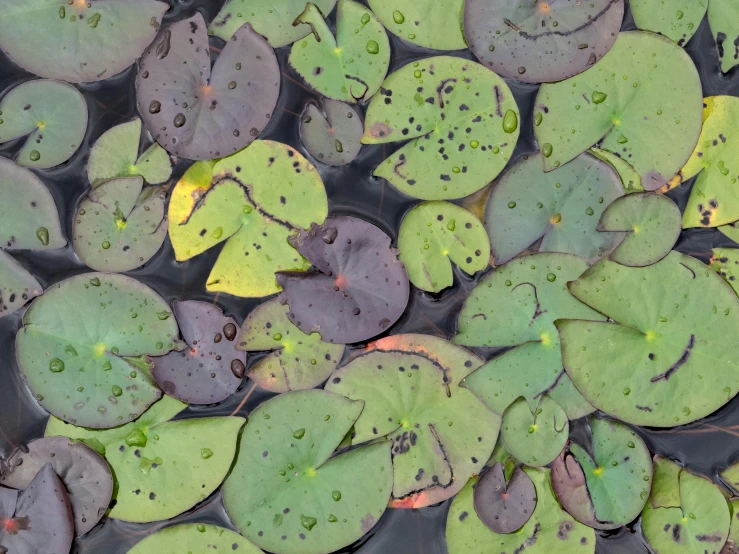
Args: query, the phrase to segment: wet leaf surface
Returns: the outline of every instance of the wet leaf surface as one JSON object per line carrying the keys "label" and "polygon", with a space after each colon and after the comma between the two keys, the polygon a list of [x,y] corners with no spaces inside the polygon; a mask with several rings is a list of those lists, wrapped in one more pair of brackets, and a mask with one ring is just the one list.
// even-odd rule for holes
{"label": "wet leaf surface", "polygon": [[8,315],[19,309],[29,301],[43,293],[43,289],[41,285],[32,274],[10,256],[0,249],[0,317]]}
{"label": "wet leaf surface", "polygon": [[595,157],[610,164],[618,173],[623,185],[626,194],[643,191],[641,184],[641,178],[631,165],[617,155],[608,151],[593,147],[588,151]]}
{"label": "wet leaf surface", "polygon": [[708,0],[679,0],[666,3],[660,0],[630,0],[630,6],[634,21],[638,28],[662,34],[674,41],[680,46],[685,46],[697,30],[706,12],[709,2]]}
{"label": "wet leaf surface", "polygon": [[737,55],[737,40],[739,40],[739,5],[729,0],[711,0],[709,4],[708,13],[708,19],[716,44],[722,71],[726,74],[739,63]]}
{"label": "wet leaf surface", "polygon": [[361,148],[361,138],[363,134],[363,125],[360,116],[351,106],[332,99],[327,98],[320,101],[320,105],[312,102],[306,105],[300,119],[300,138],[307,151],[317,160],[331,166],[342,166],[351,163],[357,156]]}
{"label": "wet leaf surface", "polygon": [[525,398],[519,398],[510,405],[503,414],[501,437],[507,450],[519,461],[530,466],[545,466],[552,462],[565,446],[569,432],[569,423],[567,415],[561,407],[547,394],[543,394],[532,408]]}
{"label": "wet leaf surface", "polygon": [[715,248],[712,252],[712,257],[710,261],[710,267],[719,273],[736,292],[739,285],[736,279],[739,274],[739,269],[735,266],[739,265],[739,249],[731,248]]}
{"label": "wet leaf surface", "polygon": [[209,549],[228,552],[235,551],[239,554],[261,554],[262,551],[238,534],[228,529],[210,524],[202,524],[190,523],[171,526],[157,532],[138,543],[133,549],[129,550],[129,554],[188,554],[188,552],[205,552]]}
{"label": "wet leaf surface", "polygon": [[533,514],[536,504],[536,490],[533,482],[520,466],[516,468],[508,482],[506,482],[503,465],[497,463],[480,476],[474,490],[474,503],[476,514],[485,525],[496,533],[512,533],[523,527]]}
{"label": "wet leaf surface", "polygon": [[370,7],[387,29],[405,41],[427,48],[442,50],[456,50],[463,49],[467,46],[463,32],[462,25],[464,6],[464,0],[432,0],[421,3],[411,0],[368,0]]}

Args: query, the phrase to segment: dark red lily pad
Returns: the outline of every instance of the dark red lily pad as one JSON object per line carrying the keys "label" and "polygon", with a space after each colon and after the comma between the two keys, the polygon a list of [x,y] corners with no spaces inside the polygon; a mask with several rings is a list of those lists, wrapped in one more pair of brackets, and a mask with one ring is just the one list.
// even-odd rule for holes
{"label": "dark red lily pad", "polygon": [[553,490],[560,502],[568,507],[568,512],[579,521],[593,528],[600,528],[599,523],[595,516],[593,503],[588,490],[584,470],[576,458],[566,447],[552,464],[551,469],[551,477]]}
{"label": "dark red lily pad", "polygon": [[173,310],[182,334],[189,347],[181,352],[172,352],[162,357],[155,358],[152,376],[165,393],[188,404],[212,404],[220,402],[235,392],[242,381],[245,370],[246,354],[236,349],[238,326],[232,318],[225,316],[219,308],[206,302],[194,301],[174,302]]}
{"label": "dark red lily pad", "polygon": [[211,72],[211,66],[207,30],[202,15],[198,14],[191,18],[175,23],[163,30],[141,57],[136,83],[138,107],[146,126],[162,146],[174,155],[195,160],[207,160],[228,156],[242,149],[254,140],[268,123],[277,101],[280,85],[280,72],[275,53],[264,38],[246,24],[233,35],[221,52]]}
{"label": "dark red lily pad", "polygon": [[283,289],[280,302],[289,304],[289,319],[305,333],[319,332],[324,342],[353,343],[367,340],[383,332],[399,319],[406,307],[409,295],[409,280],[404,264],[398,260],[398,253],[391,245],[391,239],[379,228],[358,218],[343,216],[327,218],[324,225],[313,225],[309,231],[301,231],[289,241],[319,271],[311,272],[282,272],[276,274],[278,283]]}
{"label": "dark red lily pad", "polygon": [[503,466],[497,463],[481,476],[474,490],[474,504],[477,515],[486,526],[496,533],[512,533],[518,530],[527,523],[534,511],[537,502],[536,489],[530,477],[519,467],[515,469],[507,484]]}

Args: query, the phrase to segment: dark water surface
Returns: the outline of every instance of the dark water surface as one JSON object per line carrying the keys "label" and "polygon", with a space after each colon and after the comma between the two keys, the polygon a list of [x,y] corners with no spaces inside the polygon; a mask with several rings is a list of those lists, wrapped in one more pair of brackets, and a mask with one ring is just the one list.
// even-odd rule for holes
{"label": "dark water surface", "polygon": [[[134,67],[121,74],[98,83],[79,86],[87,101],[90,119],[84,144],[69,162],[52,170],[36,171],[54,195],[68,239],[72,237],[72,217],[78,202],[89,192],[85,169],[89,148],[105,130],[136,117]],[[372,171],[396,147],[392,145],[364,146],[358,158],[347,167],[331,168],[316,162],[327,189],[330,214],[351,214],[373,222],[395,240],[403,215],[418,201],[402,194],[383,180],[372,177]],[[717,472],[739,457],[739,397],[715,414],[689,426],[666,430],[637,429],[653,452],[661,453],[718,482]],[[240,323],[261,300],[206,293],[205,281],[221,249],[217,246],[187,262],[177,263],[168,240],[162,250],[143,268],[127,273],[153,288],[167,300],[199,299],[214,302]],[[19,379],[13,344],[15,335],[21,324],[20,312],[0,319],[0,455],[7,455],[10,449],[42,436],[48,414],[40,408]],[[372,532],[358,543],[341,551],[369,554],[446,554],[444,531],[448,501],[438,506],[416,510],[389,509]],[[416,332],[450,337],[454,331],[457,314],[467,294],[483,274],[469,278],[455,269],[455,285],[436,296],[413,289],[406,313],[388,333]],[[283,74],[281,93],[273,118],[261,137],[287,143],[305,153],[298,138],[298,116],[307,102],[317,97],[286,64],[290,46],[277,50]],[[739,95],[739,72],[722,75],[714,42],[706,19],[686,48],[700,72],[704,95]],[[77,542],[72,552],[83,554],[121,554],[163,524],[133,524],[108,520]],[[90,271],[80,262],[69,244],[65,249],[44,253],[13,253],[16,258],[47,287],[71,276]],[[533,133],[532,110],[538,86],[509,82],[521,112],[521,134],[511,164],[525,154],[537,150]],[[238,414],[245,416],[272,394],[256,389],[242,405],[252,384],[246,379],[241,389],[224,403],[211,407],[188,408],[180,417]],[[600,554],[636,554],[649,553],[637,525],[610,533],[599,533],[596,552]],[[738,246],[716,230],[690,230],[682,233],[676,249],[708,261],[712,247]],[[225,0],[166,0],[172,7],[164,18],[164,25],[199,12],[210,23]],[[211,522],[232,528],[218,492],[198,507],[173,522]],[[406,44],[389,33],[392,46],[391,72],[416,59],[439,53]],[[0,52],[0,96],[18,84],[34,77],[11,63]],[[684,209],[692,184],[692,179],[669,194]],[[0,155],[12,158],[22,144],[22,139],[0,147]],[[172,184],[183,174],[191,162],[182,159],[175,165]],[[633,20],[628,13],[622,29],[634,29]],[[473,60],[470,51],[450,53]],[[670,141],[669,136],[654,136],[655,141]],[[210,44],[220,47],[223,42],[213,38]],[[249,356],[252,365],[258,356]]]}

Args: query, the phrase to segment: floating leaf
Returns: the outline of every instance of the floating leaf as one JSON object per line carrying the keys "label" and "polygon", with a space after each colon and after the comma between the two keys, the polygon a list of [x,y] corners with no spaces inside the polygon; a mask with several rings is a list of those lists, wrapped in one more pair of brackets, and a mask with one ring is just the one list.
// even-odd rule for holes
{"label": "floating leaf", "polygon": [[707,416],[729,401],[739,390],[739,373],[736,366],[739,358],[739,346],[732,338],[732,331],[739,323],[739,299],[717,274],[694,258],[673,251],[657,264],[641,268],[626,267],[604,259],[591,268],[568,287],[577,298],[616,322],[611,323],[570,320],[556,321],[562,343],[562,357],[566,370],[577,388],[593,406],[628,423],[659,427],[682,425]]}
{"label": "floating leaf", "polygon": [[310,27],[312,33],[302,40],[293,44],[288,62],[303,78],[308,84],[325,96],[347,102],[361,102],[370,98],[377,92],[387,73],[390,59],[390,44],[384,28],[371,11],[364,6],[351,0],[338,0],[336,21],[337,35],[334,37],[319,8],[313,3],[307,3],[304,11],[296,19],[293,25],[302,25]]}
{"label": "floating leaf", "polygon": [[99,137],[90,151],[87,167],[88,181],[95,187],[110,179],[118,177],[126,177],[141,176],[148,184],[159,184],[168,180],[172,172],[171,162],[168,153],[158,144],[154,143],[145,152],[139,156],[139,147],[141,135],[141,119],[137,118],[131,121],[109,129]]}
{"label": "floating leaf", "polygon": [[190,523],[188,524],[174,525],[150,535],[133,547],[127,554],[170,554],[192,552],[205,552],[210,549],[229,552],[235,550],[239,554],[263,554],[260,550],[240,535],[228,529],[210,524]]}
{"label": "floating leaf", "polygon": [[136,81],[138,107],[146,126],[161,145],[174,155],[195,160],[209,160],[230,155],[242,149],[254,140],[268,123],[276,104],[280,87],[279,67],[274,52],[265,39],[246,25],[234,33],[220,54],[211,72],[208,37],[203,16],[199,13],[191,18],[176,22],[164,30],[142,56]]}
{"label": "floating leaf", "polygon": [[187,406],[165,395],[137,420],[117,428],[104,430],[87,429],[70,425],[52,417],[47,425],[46,436],[65,436],[98,446],[111,466],[116,482],[115,504],[108,515],[112,518],[139,523],[168,519],[186,511],[205,499],[220,485],[231,465],[235,452],[238,433],[245,421],[240,417],[211,417],[169,421]]}
{"label": "floating leaf", "polygon": [[[88,119],[88,112],[85,99],[74,87],[65,83],[51,80],[32,80],[19,85],[6,94],[0,102],[0,143],[4,143],[24,136],[28,137],[16,158],[17,163],[24,166],[39,169],[51,168],[68,161],[78,149],[84,138]],[[2,43],[4,33],[0,22],[0,46]],[[7,16],[4,11],[3,18],[4,23]]]}
{"label": "floating leaf", "polygon": [[421,199],[434,200],[461,198],[481,189],[500,173],[510,158],[519,135],[519,112],[514,98],[505,81],[479,64],[455,57],[438,56],[407,64],[386,79],[379,94],[372,98],[366,117],[363,144],[375,144],[414,139],[386,159],[374,172],[375,176],[384,178],[404,193]]}
{"label": "floating leaf", "polygon": [[622,182],[626,194],[643,191],[641,184],[641,178],[631,165],[617,155],[605,150],[593,147],[588,151],[593,155],[599,159],[608,163],[617,171]]}
{"label": "floating leaf", "polygon": [[363,134],[363,125],[360,117],[352,107],[346,104],[326,98],[321,100],[320,106],[310,101],[305,107],[300,119],[300,138],[307,151],[315,158],[324,163],[331,166],[340,166],[349,164],[355,159],[361,148],[361,138]]}
{"label": "floating leaf", "polygon": [[389,443],[384,441],[336,456],[331,455],[362,412],[363,404],[320,390],[287,392],[269,400],[252,412],[240,440],[240,449],[235,466],[224,486],[223,497],[228,514],[243,534],[261,548],[277,554],[332,552],[354,542],[373,528],[385,510],[392,488],[392,477]]}
{"label": "floating leaf", "polygon": [[666,5],[662,0],[631,0],[630,5],[635,24],[640,29],[651,31],[665,35],[680,46],[684,46],[691,38],[698,29],[701,21],[705,15],[708,5],[708,0],[681,0],[673,1]]}
{"label": "floating leaf", "polygon": [[403,313],[408,301],[410,288],[405,267],[397,258],[397,251],[391,247],[391,240],[382,230],[363,220],[348,216],[326,218],[325,225],[315,225],[290,239],[292,245],[318,269],[314,272],[277,273],[277,280],[283,291],[280,302],[289,304],[289,319],[305,333],[319,332],[323,341],[343,344],[364,341],[381,333],[398,320]]}
{"label": "floating leaf", "polygon": [[193,301],[185,301],[173,303],[173,310],[182,335],[189,347],[181,352],[171,352],[163,357],[154,359],[153,378],[166,394],[189,404],[212,404],[220,402],[235,392],[242,382],[245,369],[246,356],[236,349],[236,336],[238,328],[234,320],[224,315],[221,309],[207,302]]}
{"label": "floating leaf", "polygon": [[412,0],[368,0],[369,5],[388,30],[408,42],[427,48],[442,50],[455,50],[466,49],[467,45],[462,28],[462,23],[464,11],[464,0],[435,0],[431,2],[416,2]]}
{"label": "floating leaf", "polygon": [[461,269],[470,275],[487,267],[490,254],[490,244],[485,229],[479,220],[471,213],[463,208],[447,202],[436,201],[419,204],[406,214],[401,225],[398,241],[400,257],[408,270],[410,281],[420,289],[433,292],[439,292],[453,284],[452,262],[459,265]]}
{"label": "floating leaf", "polygon": [[497,264],[505,263],[541,239],[538,250],[570,253],[584,257],[591,262],[596,260],[614,248],[621,236],[615,233],[604,234],[595,232],[601,214],[613,200],[623,195],[623,188],[619,177],[610,165],[588,154],[581,155],[563,167],[547,173],[542,170],[542,156],[537,154],[525,158],[508,170],[495,185],[488,199],[485,214],[485,225],[490,238],[492,253]]}
{"label": "floating leaf", "polygon": [[639,193],[618,198],[608,206],[601,216],[597,230],[603,232],[626,232],[625,238],[610,255],[611,260],[626,266],[645,266],[658,262],[669,253],[680,235],[682,214],[676,204],[666,196],[650,193]]}
{"label": "floating leaf", "polygon": [[29,301],[43,293],[43,289],[39,282],[24,267],[3,251],[0,249],[0,317],[8,315],[19,309]]}
{"label": "floating leaf", "polygon": [[736,292],[739,287],[739,283],[736,282],[736,278],[739,273],[736,267],[739,263],[739,249],[733,248],[714,248],[712,252],[712,257],[710,261],[710,267],[719,273]]}
{"label": "floating leaf", "polygon": [[270,352],[249,369],[249,377],[264,389],[279,393],[295,390],[311,389],[319,385],[327,379],[343,356],[345,346],[323,342],[319,333],[305,334],[291,322],[288,316],[288,307],[281,304],[276,298],[258,306],[246,318],[239,337],[237,348],[251,352],[265,351]]}
{"label": "floating leaf", "polygon": [[274,272],[284,270],[305,270],[310,266],[287,241],[296,229],[307,229],[314,223],[323,223],[328,211],[326,192],[317,169],[294,149],[281,143],[259,140],[237,154],[217,161],[193,164],[173,190],[169,206],[170,236],[177,260],[187,260],[225,240],[229,239],[211,272],[206,285],[207,290],[227,292],[238,296],[255,297],[267,296],[280,290],[275,280]]}
{"label": "floating leaf", "polygon": [[567,415],[561,407],[547,395],[543,393],[533,411],[529,406],[528,401],[524,398],[520,398],[513,402],[504,412],[501,436],[506,448],[516,459],[529,466],[543,466],[552,462],[565,446],[569,432],[569,423]]}
{"label": "floating leaf", "polygon": [[736,22],[739,21],[739,6],[733,0],[710,0],[708,10],[708,21],[716,43],[722,71],[726,74],[739,63],[737,55],[737,40],[739,40],[739,27]]}
{"label": "floating leaf", "polygon": [[[536,138],[545,154],[544,167],[548,171],[565,164],[598,142],[602,149],[618,155],[629,163],[641,177],[641,186],[650,191],[659,188],[678,171],[689,157],[699,135],[701,123],[700,109],[702,96],[700,78],[692,61],[685,51],[666,38],[646,32],[624,32],[619,34],[613,48],[594,66],[580,75],[559,83],[542,85],[537,96],[534,119],[542,122],[534,127]],[[654,136],[668,136],[672,139],[667,142],[654,140]],[[665,89],[664,82],[674,83],[672,87]]]}
{"label": "floating leaf", "polygon": [[75,251],[82,261],[94,270],[110,272],[125,272],[141,266],[151,259],[161,247],[167,235],[167,223],[164,212],[165,193],[154,194],[147,197],[147,191],[143,191],[143,177],[124,177],[110,180],[92,189],[88,197],[82,200],[76,213],[73,228],[73,235]]}
{"label": "floating leaf", "polygon": [[46,464],[50,464],[68,493],[74,518],[76,536],[84,535],[94,527],[105,513],[110,502],[113,491],[113,478],[109,466],[101,456],[83,443],[72,441],[64,437],[47,437],[31,441],[28,445],[28,452],[18,451],[10,459],[12,470],[0,478],[0,484],[17,489],[26,489]]}
{"label": "floating leaf", "polygon": [[160,397],[161,393],[146,372],[136,370],[124,357],[163,354],[177,347],[177,326],[164,300],[148,287],[126,276],[100,273],[87,273],[72,277],[51,287],[30,306],[23,319],[23,326],[16,336],[16,351],[21,373],[37,399],[45,409],[63,420],[93,428],[113,427],[135,419]]}
{"label": "floating leaf", "polygon": [[501,463],[496,463],[492,467],[482,474],[474,488],[474,503],[476,514],[485,525],[496,533],[512,533],[523,527],[533,514],[536,504],[536,490],[532,480],[520,467],[516,468],[507,483]]}
{"label": "floating leaf", "polygon": [[560,81],[585,71],[610,50],[619,32],[625,9],[623,0],[598,0],[586,2],[552,2],[540,3],[527,0],[470,0],[465,4],[464,21],[465,34],[471,50],[483,64],[502,76],[532,83]]}

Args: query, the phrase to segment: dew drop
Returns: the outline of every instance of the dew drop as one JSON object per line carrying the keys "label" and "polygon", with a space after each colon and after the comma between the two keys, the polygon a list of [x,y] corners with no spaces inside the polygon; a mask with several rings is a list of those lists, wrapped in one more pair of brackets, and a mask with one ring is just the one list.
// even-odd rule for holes
{"label": "dew drop", "polygon": [[404,23],[405,19],[404,15],[400,12],[400,11],[396,10],[393,13],[393,19],[396,24],[400,24]]}
{"label": "dew drop", "polygon": [[60,373],[65,370],[65,365],[63,361],[58,358],[51,358],[49,366],[49,370],[54,373]]}
{"label": "dew drop", "polygon": [[379,45],[376,41],[372,40],[371,40],[367,42],[366,46],[366,50],[369,54],[373,54],[374,55],[379,53]]}
{"label": "dew drop", "polygon": [[183,126],[186,122],[186,118],[184,114],[180,113],[179,113],[177,114],[176,114],[173,121],[173,125],[177,128],[179,128]]}
{"label": "dew drop", "polygon": [[212,457],[213,456],[213,452],[211,449],[207,448],[202,448],[200,454],[201,459],[208,459]]}
{"label": "dew drop", "polygon": [[155,100],[150,103],[149,108],[149,113],[154,114],[159,113],[161,109],[161,103]]}
{"label": "dew drop", "polygon": [[49,232],[47,228],[43,227],[39,227],[38,229],[37,227],[36,235],[39,241],[46,247],[49,243]]}
{"label": "dew drop", "polygon": [[518,127],[518,117],[515,111],[509,109],[505,114],[503,121],[503,129],[506,133],[510,134],[516,131]]}
{"label": "dew drop", "polygon": [[39,152],[36,150],[32,150],[29,154],[29,159],[32,161],[38,161],[40,158],[41,157]]}
{"label": "dew drop", "polygon": [[556,281],[557,276],[553,273],[549,273],[547,276],[547,280],[550,282],[552,282]]}

